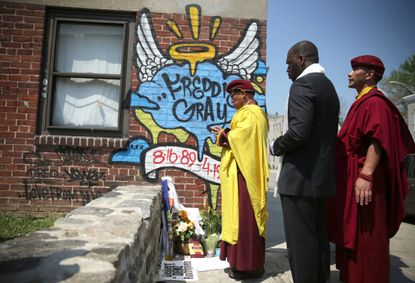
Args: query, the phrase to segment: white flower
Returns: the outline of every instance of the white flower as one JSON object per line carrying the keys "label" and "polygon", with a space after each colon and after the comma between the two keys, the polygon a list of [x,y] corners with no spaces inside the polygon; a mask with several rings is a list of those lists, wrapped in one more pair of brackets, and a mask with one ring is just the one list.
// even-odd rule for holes
{"label": "white flower", "polygon": [[186,222],[180,222],[180,223],[177,228],[178,233],[179,232],[183,232],[187,231],[188,225]]}

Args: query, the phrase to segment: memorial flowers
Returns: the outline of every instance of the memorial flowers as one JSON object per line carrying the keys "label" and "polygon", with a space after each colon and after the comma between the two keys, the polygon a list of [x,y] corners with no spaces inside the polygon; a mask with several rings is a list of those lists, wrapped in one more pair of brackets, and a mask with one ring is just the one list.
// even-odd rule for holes
{"label": "memorial flowers", "polygon": [[180,210],[179,212],[178,219],[177,223],[174,224],[174,230],[175,236],[181,240],[181,242],[186,243],[191,238],[195,235],[195,226],[193,222],[189,220],[189,219],[185,210]]}
{"label": "memorial flowers", "polygon": [[206,252],[206,256],[210,257],[215,255],[217,245],[220,240],[221,226],[221,215],[216,210],[209,206],[207,211],[202,214],[202,219],[203,223],[202,226],[205,232],[204,239],[204,245]]}

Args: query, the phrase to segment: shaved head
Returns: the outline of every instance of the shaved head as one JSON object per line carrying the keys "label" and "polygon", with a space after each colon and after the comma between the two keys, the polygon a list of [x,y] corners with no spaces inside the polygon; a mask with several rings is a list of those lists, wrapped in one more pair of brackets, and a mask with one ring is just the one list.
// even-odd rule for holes
{"label": "shaved head", "polygon": [[318,63],[319,61],[318,51],[317,48],[312,42],[304,40],[297,43],[290,48],[287,55],[286,64],[288,65],[287,72],[290,79],[294,81],[307,67],[315,63]]}
{"label": "shaved head", "polygon": [[290,48],[289,53],[291,52],[293,54],[303,56],[303,57],[308,64],[318,63],[319,62],[318,49],[312,42],[305,40],[297,43]]}

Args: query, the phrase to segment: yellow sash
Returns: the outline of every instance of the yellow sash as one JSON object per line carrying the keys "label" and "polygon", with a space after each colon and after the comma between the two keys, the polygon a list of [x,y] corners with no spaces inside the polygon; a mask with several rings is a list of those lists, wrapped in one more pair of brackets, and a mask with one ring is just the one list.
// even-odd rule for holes
{"label": "yellow sash", "polygon": [[245,105],[234,116],[231,122],[228,137],[230,148],[224,148],[222,152],[220,171],[222,202],[222,239],[228,243],[232,244],[236,244],[238,240],[238,225],[239,221],[238,206],[238,188],[237,169],[239,168],[246,181],[248,191],[251,201],[260,235],[265,237],[266,222],[268,217],[266,205],[266,199],[268,187],[269,167],[268,169],[267,150],[268,120],[266,115],[258,105]]}
{"label": "yellow sash", "polygon": [[356,96],[356,100],[360,99],[362,97],[366,94],[370,92],[372,88],[376,87],[374,86],[368,86],[364,88],[363,88],[360,93]]}

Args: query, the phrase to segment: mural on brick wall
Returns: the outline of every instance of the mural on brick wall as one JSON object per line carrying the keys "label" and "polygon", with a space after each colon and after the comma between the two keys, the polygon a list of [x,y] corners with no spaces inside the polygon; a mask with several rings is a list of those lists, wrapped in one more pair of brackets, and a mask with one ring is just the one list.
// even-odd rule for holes
{"label": "mural on brick wall", "polygon": [[[28,152],[23,155],[23,163],[30,165],[27,169],[26,175],[22,180],[24,187],[24,192],[20,193],[19,197],[29,200],[45,200],[81,203],[84,205],[92,200],[97,198],[102,195],[100,191],[94,192],[93,188],[101,183],[105,180],[105,172],[100,172],[95,168],[89,168],[90,165],[95,164],[105,165],[98,161],[96,157],[100,153],[95,149],[76,147],[60,146],[54,153],[54,160],[57,158],[59,162],[52,161],[45,157],[39,152]],[[54,179],[60,179],[69,184],[73,183],[74,185],[79,186],[79,189],[65,188],[57,184],[49,185],[50,183],[54,183]]]}
{"label": "mural on brick wall", "polygon": [[[120,163],[141,164],[144,178],[156,180],[158,170],[165,168],[176,168],[191,172],[206,181],[211,204],[216,204],[216,195],[219,183],[220,148],[214,144],[216,139],[208,129],[213,126],[229,127],[230,122],[236,110],[232,104],[230,96],[226,92],[226,85],[234,79],[249,79],[257,91],[256,100],[265,111],[265,94],[259,84],[265,79],[266,73],[265,63],[259,58],[260,43],[258,21],[252,20],[247,26],[235,47],[227,54],[218,54],[218,48],[212,43],[220,31],[222,17],[212,17],[209,29],[209,38],[201,38],[201,6],[189,4],[186,8],[186,16],[193,41],[179,41],[171,45],[165,54],[159,47],[153,28],[149,9],[140,11],[137,29],[138,42],[136,46],[138,78],[140,83],[137,89],[131,93],[131,109],[133,109],[137,119],[152,135],[151,139],[140,137],[131,139],[126,149],[114,152],[111,158],[111,163]],[[184,31],[174,20],[166,20],[167,29],[176,37],[182,40]],[[158,136],[162,132],[174,135],[180,143],[159,143]],[[187,142],[191,136],[197,143],[191,147]]]}

